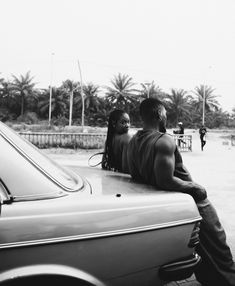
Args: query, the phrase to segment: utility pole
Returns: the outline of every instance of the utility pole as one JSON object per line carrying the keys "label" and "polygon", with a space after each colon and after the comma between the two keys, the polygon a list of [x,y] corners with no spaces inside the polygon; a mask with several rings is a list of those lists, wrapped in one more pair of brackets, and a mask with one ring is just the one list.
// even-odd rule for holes
{"label": "utility pole", "polygon": [[80,63],[78,59],[78,65],[80,76],[81,93],[82,103],[82,130],[84,130],[84,101],[83,86],[82,75],[81,70]]}
{"label": "utility pole", "polygon": [[149,98],[150,92],[150,87],[151,83],[147,82],[145,82],[144,85],[148,87],[146,88],[147,90],[147,98]]}
{"label": "utility pole", "polygon": [[72,120],[73,106],[73,97],[74,93],[79,87],[79,85],[74,88],[73,87],[72,85],[72,90],[70,92],[70,101],[69,116],[69,126],[73,125],[72,124]]}
{"label": "utility pole", "polygon": [[73,88],[70,94],[70,103],[69,118],[69,126],[73,125],[72,124],[72,117],[73,103],[73,94],[74,90]]}
{"label": "utility pole", "polygon": [[54,53],[51,53],[51,69],[50,84],[49,99],[49,120],[48,125],[51,126],[51,113],[52,97],[52,89],[53,73],[53,59]]}
{"label": "utility pole", "polygon": [[205,84],[206,80],[206,79],[208,76],[209,72],[212,68],[211,64],[208,68],[208,72],[206,73],[205,74],[203,89],[203,99],[202,114],[202,125],[205,125],[205,113],[206,97],[206,91],[207,85]]}
{"label": "utility pole", "polygon": [[204,83],[203,88],[203,99],[202,114],[202,125],[206,124],[205,123],[205,104],[206,90],[206,86]]}
{"label": "utility pole", "polygon": [[144,84],[146,88],[147,85],[146,91],[147,89],[147,98],[151,97],[150,96],[150,89],[153,87],[154,81],[150,82],[145,82]]}

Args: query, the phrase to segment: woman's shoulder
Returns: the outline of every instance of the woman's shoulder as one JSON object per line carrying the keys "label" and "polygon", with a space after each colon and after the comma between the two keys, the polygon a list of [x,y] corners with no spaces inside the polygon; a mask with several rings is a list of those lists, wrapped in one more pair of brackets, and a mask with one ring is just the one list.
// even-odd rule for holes
{"label": "woman's shoulder", "polygon": [[132,135],[129,133],[125,133],[123,134],[119,134],[115,136],[115,140],[117,140],[124,143],[129,143],[130,139],[131,141]]}
{"label": "woman's shoulder", "polygon": [[131,134],[127,133],[125,134],[123,134],[123,136],[122,140],[123,144],[128,145],[131,140],[131,139],[133,136]]}

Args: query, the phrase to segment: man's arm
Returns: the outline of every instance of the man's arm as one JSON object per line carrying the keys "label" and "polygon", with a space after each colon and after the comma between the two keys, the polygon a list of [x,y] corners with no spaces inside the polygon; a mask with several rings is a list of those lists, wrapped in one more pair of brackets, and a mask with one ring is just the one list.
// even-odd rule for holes
{"label": "man's arm", "polygon": [[154,162],[154,169],[156,180],[157,185],[161,188],[172,191],[176,191],[186,193],[191,195],[194,199],[197,202],[205,199],[207,196],[205,188],[194,182],[186,181],[174,176],[175,164],[175,158],[174,154],[175,150],[175,144],[173,140],[170,136],[163,136],[158,140],[156,148],[156,156]]}

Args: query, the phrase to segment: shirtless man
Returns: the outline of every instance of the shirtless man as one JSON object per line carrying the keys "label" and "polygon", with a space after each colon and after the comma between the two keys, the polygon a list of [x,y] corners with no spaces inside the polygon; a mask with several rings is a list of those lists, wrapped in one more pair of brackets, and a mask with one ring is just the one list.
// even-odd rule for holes
{"label": "shirtless man", "polygon": [[181,155],[171,135],[166,134],[166,111],[164,105],[158,99],[148,98],[143,101],[140,106],[140,115],[143,121],[143,129],[137,132],[132,138],[128,146],[128,165],[130,173],[134,180],[153,185],[158,189],[162,189],[186,193],[192,196],[196,203],[202,218],[200,233],[200,244],[196,250],[202,258],[202,262],[197,270],[195,274],[199,282],[206,286],[235,286],[235,266],[230,249],[226,242],[226,236],[215,210],[207,198],[207,193],[204,187],[198,184],[192,180],[191,176],[183,164]]}

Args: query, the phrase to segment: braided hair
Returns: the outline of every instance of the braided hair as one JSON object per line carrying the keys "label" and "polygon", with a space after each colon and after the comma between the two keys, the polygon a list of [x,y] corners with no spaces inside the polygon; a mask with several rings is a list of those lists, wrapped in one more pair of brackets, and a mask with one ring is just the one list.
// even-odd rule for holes
{"label": "braided hair", "polygon": [[109,170],[114,169],[115,171],[115,157],[114,157],[112,145],[114,136],[116,133],[116,125],[117,121],[121,118],[122,115],[126,113],[125,111],[119,109],[115,109],[110,113],[109,117],[107,133],[107,137],[106,137],[104,153],[102,161],[102,168],[105,169]]}

